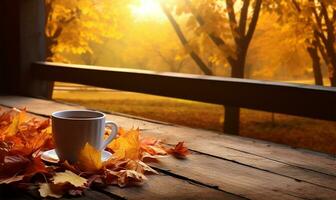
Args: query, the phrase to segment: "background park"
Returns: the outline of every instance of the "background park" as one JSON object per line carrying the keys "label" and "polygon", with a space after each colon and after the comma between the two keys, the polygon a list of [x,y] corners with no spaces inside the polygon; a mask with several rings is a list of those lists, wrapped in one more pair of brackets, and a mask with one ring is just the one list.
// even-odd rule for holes
{"label": "background park", "polygon": [[[46,0],[48,13],[46,33],[48,37],[49,51],[49,61],[90,65],[132,68],[164,72],[171,72],[285,82],[292,82],[298,84],[312,84],[324,87],[336,86],[336,53],[335,49],[336,19],[336,3],[332,1],[293,0],[289,1],[259,0],[228,0],[224,1],[212,0],[127,0],[109,1],[81,0],[77,1],[67,0]],[[335,154],[336,124],[332,122],[232,107],[225,109],[224,106],[114,90],[109,90],[80,85],[55,82],[53,98],[57,100],[80,104],[90,108],[130,114],[152,119],[198,128],[223,131],[223,125],[230,122],[225,120],[227,114],[240,121],[239,134],[245,136]]]}

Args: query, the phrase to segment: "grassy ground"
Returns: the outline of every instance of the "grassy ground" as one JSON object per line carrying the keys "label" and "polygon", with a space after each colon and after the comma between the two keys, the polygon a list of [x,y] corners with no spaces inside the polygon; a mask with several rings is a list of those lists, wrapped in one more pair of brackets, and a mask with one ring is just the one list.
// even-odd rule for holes
{"label": "grassy ground", "polygon": [[[56,91],[54,93],[54,99],[80,104],[92,108],[103,110],[125,113],[177,124],[198,128],[208,129],[221,131],[222,129],[224,118],[223,114],[224,110],[223,106],[169,98],[127,92],[113,91],[109,92],[105,91]],[[279,114],[242,109],[241,114],[241,131],[240,135],[248,137],[266,140],[289,145],[295,147],[300,147],[333,154],[336,154],[336,123],[291,116]]]}

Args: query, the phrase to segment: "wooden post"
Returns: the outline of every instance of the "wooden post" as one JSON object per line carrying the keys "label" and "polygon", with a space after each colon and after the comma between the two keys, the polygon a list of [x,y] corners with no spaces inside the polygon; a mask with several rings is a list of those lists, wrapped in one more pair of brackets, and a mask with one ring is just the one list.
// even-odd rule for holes
{"label": "wooden post", "polygon": [[19,95],[24,95],[43,98],[51,98],[53,82],[42,81],[33,79],[31,71],[31,64],[36,61],[41,61],[45,60],[46,54],[46,45],[44,33],[45,17],[45,11],[44,0],[4,0],[1,11],[5,11],[0,14],[2,19],[1,23],[3,35],[1,44],[4,48],[1,52],[1,56],[4,60],[0,61],[2,66],[1,85],[6,84],[1,89],[3,94],[4,93]]}
{"label": "wooden post", "polygon": [[0,35],[0,46],[1,44],[0,53],[0,63],[1,67],[0,80],[0,89],[2,94],[7,93],[16,93],[18,90],[18,78],[14,75],[18,75],[19,57],[20,57],[19,50],[19,36],[20,30],[18,13],[19,1],[7,0],[3,0],[0,5],[0,24],[1,28]]}

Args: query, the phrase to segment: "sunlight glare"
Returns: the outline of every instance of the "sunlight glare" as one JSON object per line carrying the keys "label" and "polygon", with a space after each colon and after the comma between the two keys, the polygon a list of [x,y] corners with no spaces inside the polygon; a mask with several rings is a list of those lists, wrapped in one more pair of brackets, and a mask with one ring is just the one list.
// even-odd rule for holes
{"label": "sunlight glare", "polygon": [[158,0],[139,0],[139,4],[135,5],[131,5],[131,10],[132,12],[134,17],[139,20],[144,20],[148,19],[153,20],[164,20],[165,18],[165,16],[160,7]]}

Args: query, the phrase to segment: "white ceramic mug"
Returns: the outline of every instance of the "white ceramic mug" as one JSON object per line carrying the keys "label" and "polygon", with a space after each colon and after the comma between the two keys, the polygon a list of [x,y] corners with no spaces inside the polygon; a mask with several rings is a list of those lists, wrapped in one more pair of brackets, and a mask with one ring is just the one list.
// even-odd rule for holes
{"label": "white ceramic mug", "polygon": [[[101,112],[85,110],[65,110],[52,113],[52,129],[56,152],[60,160],[66,160],[72,163],[77,162],[79,153],[81,151],[87,142],[98,150],[102,151],[115,137],[118,131],[118,128],[116,124],[110,121],[105,121],[106,119],[105,114]],[[109,125],[111,129],[111,133],[105,141],[104,139],[105,127]]]}

